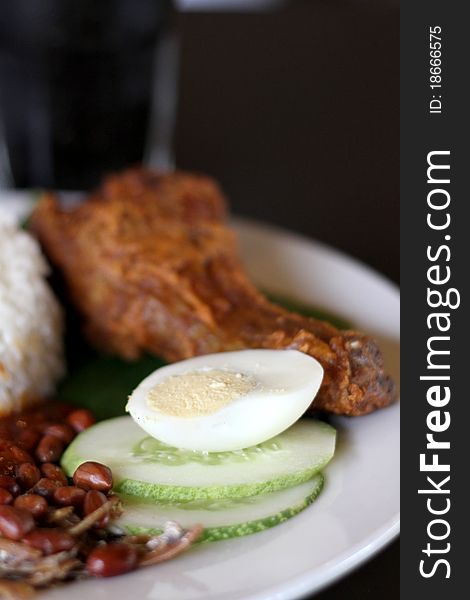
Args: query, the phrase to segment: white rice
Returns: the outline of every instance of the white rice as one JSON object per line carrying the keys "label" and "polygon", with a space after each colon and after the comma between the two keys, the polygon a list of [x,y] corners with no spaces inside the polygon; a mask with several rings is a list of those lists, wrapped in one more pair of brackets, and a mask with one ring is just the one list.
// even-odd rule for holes
{"label": "white rice", "polygon": [[52,394],[58,380],[64,372],[63,347],[63,323],[62,312],[45,279],[49,269],[36,241],[27,233],[19,229],[7,216],[0,212],[0,414],[7,414],[13,410],[20,409]]}

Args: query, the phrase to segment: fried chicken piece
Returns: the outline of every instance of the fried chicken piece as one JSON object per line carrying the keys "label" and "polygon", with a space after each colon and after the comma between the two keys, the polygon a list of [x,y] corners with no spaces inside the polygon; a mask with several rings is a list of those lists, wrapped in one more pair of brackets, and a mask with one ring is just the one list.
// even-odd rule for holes
{"label": "fried chicken piece", "polygon": [[73,301],[85,318],[86,333],[98,347],[134,360],[147,351],[173,361],[203,354],[248,348],[297,349],[317,358],[325,370],[324,379],[314,407],[337,414],[362,415],[392,403],[396,387],[384,371],[381,353],[373,340],[359,332],[338,330],[327,323],[295,314],[269,302],[249,281],[240,262],[234,233],[225,225],[225,200],[216,183],[207,177],[184,173],[157,174],[146,170],[134,169],[108,178],[100,189],[79,206],[65,210],[54,196],[48,195],[37,205],[30,223],[50,259],[63,273]]}

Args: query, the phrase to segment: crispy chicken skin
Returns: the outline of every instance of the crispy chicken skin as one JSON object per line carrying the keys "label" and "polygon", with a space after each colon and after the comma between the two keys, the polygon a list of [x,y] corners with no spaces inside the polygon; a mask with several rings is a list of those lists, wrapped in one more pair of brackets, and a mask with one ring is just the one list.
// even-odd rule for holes
{"label": "crispy chicken skin", "polygon": [[160,174],[140,169],[133,169],[108,178],[101,188],[80,205],[72,209],[64,209],[53,195],[46,195],[36,208],[30,222],[51,261],[62,271],[73,301],[83,315],[87,336],[100,348],[132,360],[147,352],[175,361],[202,354],[247,348],[297,349],[315,357],[325,369],[324,380],[314,405],[318,409],[345,415],[363,415],[391,403],[395,397],[394,383],[384,372],[381,353],[373,340],[357,331],[340,331],[327,323],[291,313],[269,302],[249,281],[239,259],[235,236],[225,223],[225,200],[217,184],[207,177],[179,172]]}

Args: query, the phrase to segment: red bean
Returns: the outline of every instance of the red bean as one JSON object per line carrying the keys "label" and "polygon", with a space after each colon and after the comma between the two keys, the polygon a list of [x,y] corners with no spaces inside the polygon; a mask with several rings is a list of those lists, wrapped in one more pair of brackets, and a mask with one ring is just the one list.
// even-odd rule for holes
{"label": "red bean", "polygon": [[82,463],[76,470],[73,476],[73,480],[76,486],[89,490],[92,489],[105,492],[109,491],[112,487],[113,482],[111,470],[107,466],[97,462],[89,461],[88,462]]}
{"label": "red bean", "polygon": [[36,446],[41,436],[39,432],[30,428],[21,431],[18,437],[18,442],[19,446],[23,448],[28,452],[33,451]]}
{"label": "red bean", "polygon": [[73,486],[63,486],[57,488],[54,492],[54,502],[60,506],[69,506],[82,507],[87,492],[80,488]]}
{"label": "red bean", "polygon": [[20,540],[33,529],[35,525],[33,517],[30,512],[23,509],[17,508],[11,506],[1,505],[0,508],[0,534],[7,538],[14,540]]}
{"label": "red bean", "polygon": [[38,445],[36,449],[36,458],[41,462],[57,462],[60,458],[62,454],[64,446],[62,441],[58,437],[51,435],[45,435],[41,440]]}
{"label": "red bean", "polygon": [[14,475],[17,467],[17,463],[11,459],[11,455],[7,455],[4,453],[0,453],[0,475]]}
{"label": "red bean", "polygon": [[29,463],[24,463],[19,465],[17,469],[17,480],[22,489],[25,491],[32,487],[38,482],[41,477],[40,470],[36,466]]}
{"label": "red bean", "polygon": [[120,575],[130,571],[137,565],[137,552],[136,548],[128,544],[122,543],[114,543],[94,549],[89,555],[86,564],[88,572],[93,575],[99,577],[110,577]]}
{"label": "red bean", "polygon": [[67,486],[68,482],[64,472],[60,467],[52,463],[45,463],[41,465],[41,471],[44,476],[50,479],[60,482],[62,486]]}
{"label": "red bean", "polygon": [[[96,510],[106,503],[108,499],[103,493],[96,490],[91,490],[86,493],[83,506],[84,514],[88,515]],[[95,527],[102,528],[108,523],[109,519],[109,515],[105,515],[95,523]]]}
{"label": "red bean", "polygon": [[78,434],[95,423],[95,420],[91,412],[85,409],[79,409],[71,412],[67,417],[67,421]]}
{"label": "red bean", "polygon": [[10,445],[9,451],[11,455],[13,460],[19,463],[30,463],[34,464],[34,461],[30,454],[25,450],[15,445]]}
{"label": "red bean", "polygon": [[16,463],[25,462],[34,462],[31,456],[23,449],[16,445],[9,439],[0,439],[0,454],[4,459],[9,460]]}
{"label": "red bean", "polygon": [[44,554],[48,555],[67,550],[69,550],[74,546],[75,542],[74,538],[65,531],[57,528],[38,528],[24,536],[23,541],[28,545],[37,549],[41,550]]}
{"label": "red bean", "polygon": [[9,450],[12,444],[11,440],[10,435],[6,434],[5,436],[1,436],[0,439],[0,452],[5,453],[9,453]]}
{"label": "red bean", "polygon": [[6,489],[9,492],[14,496],[18,495],[21,491],[19,486],[16,480],[13,476],[7,475],[0,475],[0,488]]}
{"label": "red bean", "polygon": [[13,500],[13,496],[12,495],[7,489],[1,488],[0,489],[0,505],[4,505],[11,504]]}
{"label": "red bean", "polygon": [[74,430],[70,425],[66,424],[56,423],[48,425],[44,431],[44,433],[48,435],[52,435],[59,438],[64,444],[69,444],[74,438],[76,434]]}
{"label": "red bean", "polygon": [[37,519],[41,518],[47,514],[48,510],[48,504],[45,498],[37,494],[25,494],[17,497],[14,502],[14,507],[23,509],[27,510]]}
{"label": "red bean", "polygon": [[37,494],[44,497],[48,501],[52,501],[54,496],[55,490],[59,487],[61,487],[61,483],[56,480],[45,478],[41,478],[29,491],[30,493]]}

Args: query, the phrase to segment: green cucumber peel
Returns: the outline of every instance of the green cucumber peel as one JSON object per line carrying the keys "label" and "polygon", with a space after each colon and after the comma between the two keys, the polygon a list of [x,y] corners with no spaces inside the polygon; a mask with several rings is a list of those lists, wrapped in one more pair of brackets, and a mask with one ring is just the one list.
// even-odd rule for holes
{"label": "green cucumber peel", "polygon": [[[291,506],[279,511],[272,515],[246,522],[205,528],[197,543],[204,543],[220,541],[243,536],[249,535],[260,532],[278,525],[286,521],[300,513],[314,502],[322,491],[324,484],[324,477],[321,473],[317,473],[311,481],[312,489],[305,498]],[[158,535],[163,532],[163,528],[157,527],[148,527],[130,524],[122,524],[117,522],[128,534],[135,535],[143,534],[150,535]],[[124,507],[127,505],[131,507],[136,504],[135,498],[129,498],[123,497]],[[261,498],[257,497],[256,501],[270,498],[266,497]],[[223,512],[223,503],[221,503],[220,511]],[[250,501],[252,498],[246,498],[245,501]]]}
{"label": "green cucumber peel", "polygon": [[264,482],[248,484],[197,487],[191,486],[175,486],[156,484],[128,479],[121,480],[114,488],[116,492],[144,499],[151,502],[180,502],[243,498],[265,494],[286,489],[307,482],[323,468],[330,461],[325,461],[310,469],[294,474],[280,477]]}

